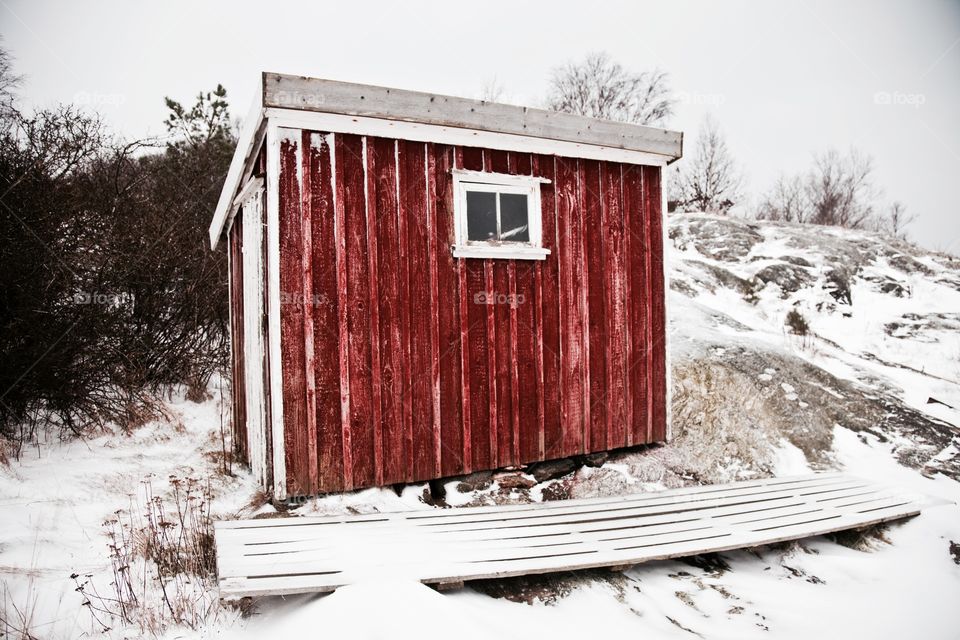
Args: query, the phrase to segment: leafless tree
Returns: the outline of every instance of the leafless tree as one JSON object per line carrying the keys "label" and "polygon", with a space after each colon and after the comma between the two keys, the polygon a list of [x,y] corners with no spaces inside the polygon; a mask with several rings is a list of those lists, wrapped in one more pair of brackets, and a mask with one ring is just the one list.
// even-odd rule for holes
{"label": "leafless tree", "polygon": [[684,211],[703,211],[717,213],[726,213],[741,197],[742,175],[732,156],[716,121],[708,115],[704,119],[701,125],[696,144],[696,148],[692,157],[681,162],[675,174],[674,191],[677,208]]}
{"label": "leafless tree", "polygon": [[502,102],[505,98],[506,91],[504,85],[500,82],[496,76],[494,76],[485,80],[481,86],[480,95],[480,100],[488,102]]}
{"label": "leafless tree", "polygon": [[907,239],[906,227],[916,220],[916,215],[907,212],[905,205],[898,201],[894,201],[885,212],[877,221],[876,227],[880,232],[888,234],[896,238],[903,239]]}
{"label": "leafless tree", "polygon": [[874,203],[878,193],[872,182],[873,164],[871,158],[852,148],[845,156],[832,148],[815,156],[813,165],[807,172],[789,176],[781,176],[768,193],[763,196],[756,213],[758,218],[764,219],[828,225],[850,228],[863,228],[877,225],[874,215]]}
{"label": "leafless tree", "polygon": [[649,125],[661,125],[673,112],[674,100],[671,95],[668,73],[658,70],[636,73],[627,70],[604,52],[590,53],[580,62],[571,62],[554,70],[547,101],[548,107],[553,110],[606,119]]}
{"label": "leafless tree", "polygon": [[[0,124],[5,128],[11,126],[12,117],[15,112],[16,91],[22,81],[22,76],[15,74],[13,70],[13,60],[11,54],[5,49],[0,46]],[[2,38],[0,38],[0,43],[2,43]]]}
{"label": "leafless tree", "polygon": [[785,221],[803,223],[808,222],[812,216],[810,206],[806,196],[804,181],[800,175],[789,176],[781,175],[771,190],[762,199],[757,212],[758,219]]}
{"label": "leafless tree", "polygon": [[873,163],[871,158],[852,148],[845,157],[837,151],[832,149],[815,156],[814,166],[807,178],[806,189],[812,213],[811,223],[861,229],[870,222],[873,211],[873,202],[877,194],[872,182]]}

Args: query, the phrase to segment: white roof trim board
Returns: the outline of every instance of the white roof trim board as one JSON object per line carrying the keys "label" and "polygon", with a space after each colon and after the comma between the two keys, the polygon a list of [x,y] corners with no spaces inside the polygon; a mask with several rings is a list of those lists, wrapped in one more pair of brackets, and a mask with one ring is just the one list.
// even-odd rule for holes
{"label": "white roof trim board", "polygon": [[[542,153],[547,141],[556,141],[558,149],[578,157],[607,158],[653,164],[667,164],[682,156],[682,133],[668,130],[544,110],[413,91],[264,72],[252,110],[245,122],[210,229],[211,248],[216,246],[233,210],[233,200],[241,185],[242,175],[257,142],[263,120],[280,111],[308,114],[336,114],[353,117],[357,130],[367,125],[382,130],[377,122],[418,124],[420,131],[489,133],[494,135],[472,137],[477,146],[524,148],[524,143]],[[416,127],[395,126],[389,129],[402,138],[405,131],[417,131]]]}

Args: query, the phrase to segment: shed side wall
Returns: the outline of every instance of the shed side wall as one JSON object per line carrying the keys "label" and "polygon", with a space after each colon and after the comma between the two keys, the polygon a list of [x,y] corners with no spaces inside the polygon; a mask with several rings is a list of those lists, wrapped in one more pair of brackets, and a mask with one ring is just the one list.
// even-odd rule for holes
{"label": "shed side wall", "polygon": [[[280,130],[281,339],[288,495],[300,495],[427,479],[657,441],[665,437],[666,406],[661,225],[660,168],[353,135]],[[544,245],[552,252],[545,261],[453,259],[452,167],[550,178],[542,187]]]}

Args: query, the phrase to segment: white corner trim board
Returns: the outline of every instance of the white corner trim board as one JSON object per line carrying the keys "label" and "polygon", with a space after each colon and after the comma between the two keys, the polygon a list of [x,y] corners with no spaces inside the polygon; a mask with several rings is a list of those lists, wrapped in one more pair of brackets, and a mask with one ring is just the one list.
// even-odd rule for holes
{"label": "white corner trim board", "polygon": [[280,321],[280,277],[279,208],[279,182],[280,152],[279,131],[276,123],[268,121],[266,136],[267,174],[267,208],[266,223],[268,307],[267,312],[270,402],[271,414],[270,418],[273,452],[273,459],[274,499],[279,500],[286,499],[286,476],[284,438],[281,350]]}

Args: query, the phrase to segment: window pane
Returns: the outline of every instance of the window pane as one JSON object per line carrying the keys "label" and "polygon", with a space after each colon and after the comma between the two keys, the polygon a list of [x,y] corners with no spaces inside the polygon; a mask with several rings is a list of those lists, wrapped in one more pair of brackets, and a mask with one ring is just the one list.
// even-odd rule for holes
{"label": "window pane", "polygon": [[513,194],[501,193],[500,198],[501,220],[501,240],[515,242],[530,242],[527,203],[528,197],[524,194]]}
{"label": "window pane", "polygon": [[495,240],[497,231],[496,218],[496,194],[488,192],[467,191],[467,235],[469,241],[486,241]]}

